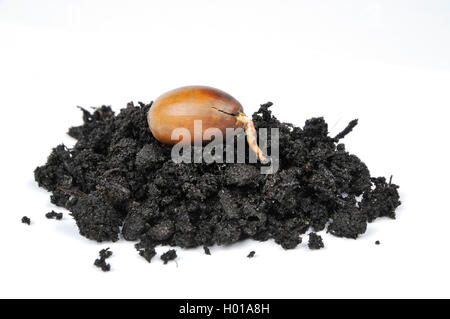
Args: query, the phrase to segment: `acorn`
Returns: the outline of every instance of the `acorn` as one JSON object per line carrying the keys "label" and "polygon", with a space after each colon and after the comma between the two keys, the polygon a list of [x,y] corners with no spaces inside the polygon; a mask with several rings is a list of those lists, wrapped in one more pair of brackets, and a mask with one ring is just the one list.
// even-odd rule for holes
{"label": "acorn", "polygon": [[[172,90],[162,95],[156,99],[152,105],[148,114],[148,123],[153,136],[159,141],[166,144],[189,143],[204,143],[210,141],[204,139],[204,132],[210,128],[218,128],[226,138],[227,128],[235,129],[242,128],[245,130],[250,149],[255,152],[259,160],[264,163],[268,161],[256,141],[256,130],[253,122],[243,111],[242,105],[233,97],[229,94],[225,92],[215,88],[204,86],[187,86]],[[190,131],[191,141],[185,141],[179,137],[172,139],[172,132],[178,128],[184,128]],[[202,120],[202,130],[201,134],[194,134],[194,121]]]}

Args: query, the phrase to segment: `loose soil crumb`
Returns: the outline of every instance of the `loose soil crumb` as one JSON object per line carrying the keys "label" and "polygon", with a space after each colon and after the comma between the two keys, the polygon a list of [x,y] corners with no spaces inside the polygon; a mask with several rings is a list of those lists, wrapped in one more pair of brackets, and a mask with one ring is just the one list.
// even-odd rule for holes
{"label": "loose soil crumb", "polygon": [[309,234],[309,236],[308,247],[311,249],[319,249],[324,248],[324,246],[323,241],[321,236],[316,234],[316,233],[313,232]]}
{"label": "loose soil crumb", "polygon": [[286,249],[294,249],[301,241],[301,235],[310,230],[317,232],[325,229],[334,236],[356,238],[365,232],[369,223],[380,217],[395,218],[395,210],[400,205],[398,186],[382,177],[371,177],[368,167],[356,156],[347,152],[342,139],[356,127],[357,121],[353,121],[335,137],[328,136],[328,125],[322,117],[308,119],[302,128],[278,121],[272,114],[270,102],[262,105],[252,117],[256,128],[267,128],[270,137],[270,128],[279,128],[280,141],[280,170],[274,175],[260,175],[261,163],[251,164],[248,160],[248,151],[246,162],[241,164],[200,163],[196,164],[174,163],[171,159],[171,146],[162,144],[153,137],[148,127],[146,116],[152,104],[130,104],[117,115],[107,105],[90,112],[82,108],[84,125],[70,128],[68,134],[78,141],[72,148],[62,145],[54,148],[46,164],[35,169],[35,178],[38,184],[52,193],[51,202],[70,211],[82,236],[101,242],[118,240],[120,236],[129,241],[140,240],[136,247],[140,255],[149,261],[156,255],[154,248],[159,244],[186,248],[191,247],[232,244],[248,238],[260,241],[272,239]]}
{"label": "loose soil crumb", "polygon": [[153,241],[148,242],[144,240],[141,240],[140,242],[135,245],[135,247],[138,251],[140,256],[141,256],[150,263],[153,257],[155,257],[157,253],[156,252],[155,247],[152,242]]}
{"label": "loose soil crumb", "polygon": [[375,243],[376,245],[380,245],[380,241],[377,240]]}
{"label": "loose soil crumb", "polygon": [[173,249],[166,252],[167,253],[162,254],[160,258],[164,261],[164,264],[167,264],[169,261],[174,260],[177,258],[176,250]]}
{"label": "loose soil crumb", "polygon": [[251,251],[247,256],[247,258],[253,258],[255,255],[255,251]]}
{"label": "loose soil crumb", "polygon": [[45,218],[52,219],[61,220],[63,217],[63,213],[57,213],[54,211],[52,211],[50,212],[45,215],[47,217]]}
{"label": "loose soil crumb", "polygon": [[102,249],[99,253],[99,258],[95,260],[94,265],[99,268],[103,271],[105,272],[110,271],[111,267],[109,263],[108,265],[105,260],[111,256],[112,256],[113,252],[109,250],[111,248],[105,248],[107,249]]}
{"label": "loose soil crumb", "polygon": [[203,246],[204,252],[206,255],[211,255],[210,249],[206,246]]}
{"label": "loose soil crumb", "polygon": [[29,225],[31,224],[31,219],[26,216],[23,216],[21,220],[21,222]]}

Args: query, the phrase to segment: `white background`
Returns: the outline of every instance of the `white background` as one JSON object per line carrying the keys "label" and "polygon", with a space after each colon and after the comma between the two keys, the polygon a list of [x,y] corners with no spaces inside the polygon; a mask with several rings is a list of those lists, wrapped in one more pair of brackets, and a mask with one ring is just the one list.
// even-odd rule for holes
{"label": "white background", "polygon": [[[0,130],[1,146],[0,297],[69,297],[182,298],[212,297],[254,298],[377,297],[449,297],[449,191],[448,120],[450,101],[450,1],[440,1],[312,1],[173,0],[149,1],[40,1],[0,0]],[[326,249],[318,251],[307,250],[305,241],[296,250],[286,251],[272,242],[261,243],[250,241],[228,247],[212,247],[212,256],[205,256],[201,249],[178,250],[179,260],[164,267],[158,256],[150,265],[139,256],[130,242],[123,241],[113,244],[98,244],[79,236],[74,222],[65,210],[63,221],[46,220],[44,214],[55,208],[49,202],[49,194],[38,188],[33,178],[34,167],[44,164],[51,148],[62,142],[72,146],[73,141],[65,135],[68,127],[81,123],[81,114],[75,106],[112,105],[117,112],[131,100],[148,102],[167,90],[188,84],[203,84],[221,88],[239,99],[249,115],[268,99],[276,103],[272,110],[279,119],[301,125],[311,116],[326,116],[332,134],[337,134],[352,118],[359,118],[359,125],[345,140],[348,149],[364,160],[374,176],[394,176],[394,182],[401,186],[402,205],[396,221],[385,219],[375,221],[358,241],[342,239],[323,234]],[[100,249],[109,246],[114,250],[111,273],[103,273],[92,265]],[[31,227],[19,222],[23,214],[32,218]],[[245,258],[250,250],[257,251],[254,259]]]}

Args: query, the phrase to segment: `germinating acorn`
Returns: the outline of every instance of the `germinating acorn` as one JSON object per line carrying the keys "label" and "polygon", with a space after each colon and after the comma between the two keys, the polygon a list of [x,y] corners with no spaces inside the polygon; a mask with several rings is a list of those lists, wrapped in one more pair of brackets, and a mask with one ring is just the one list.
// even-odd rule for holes
{"label": "germinating acorn", "polygon": [[[247,141],[250,147],[257,155],[261,162],[266,162],[267,160],[262,151],[257,144],[256,139],[256,131],[252,120],[244,114],[242,105],[233,97],[227,93],[215,88],[204,86],[186,86],[168,92],[158,97],[152,105],[148,114],[148,121],[150,129],[155,138],[161,142],[169,144],[175,144],[181,142],[187,142],[178,137],[172,140],[172,132],[178,128],[185,128],[189,130],[191,139],[190,143],[199,142],[208,142],[208,140],[204,140],[204,132],[209,128],[217,128],[222,131],[223,136],[226,136],[226,129],[230,128],[234,129],[242,127],[246,131]],[[194,135],[194,120],[202,120],[202,134]]]}

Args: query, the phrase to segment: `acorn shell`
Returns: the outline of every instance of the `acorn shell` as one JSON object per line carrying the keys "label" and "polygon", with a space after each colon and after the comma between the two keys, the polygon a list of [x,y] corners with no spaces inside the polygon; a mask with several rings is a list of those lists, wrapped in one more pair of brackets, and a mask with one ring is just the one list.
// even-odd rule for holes
{"label": "acorn shell", "polygon": [[[194,120],[202,120],[202,137],[204,132],[209,128],[217,128],[221,130],[225,139],[226,133],[226,128],[236,128],[241,126],[233,115],[243,111],[242,105],[234,98],[225,92],[211,87],[201,86],[186,86],[167,92],[156,99],[152,105],[148,114],[148,121],[150,129],[155,138],[161,142],[169,144],[175,144],[179,142],[182,137],[178,137],[174,140],[171,139],[172,131],[177,128],[185,128],[189,130],[191,135],[191,143],[193,143],[195,138],[194,133]],[[202,143],[209,141],[202,138]]]}

